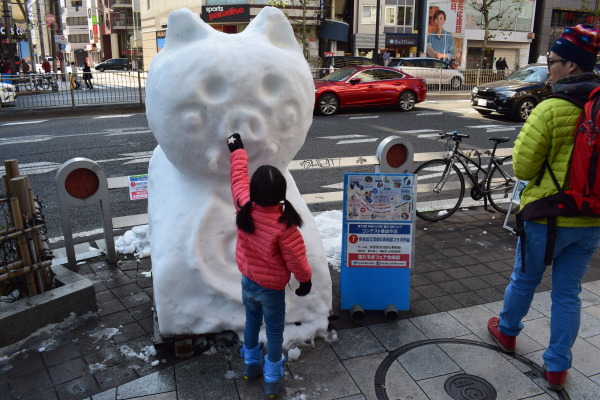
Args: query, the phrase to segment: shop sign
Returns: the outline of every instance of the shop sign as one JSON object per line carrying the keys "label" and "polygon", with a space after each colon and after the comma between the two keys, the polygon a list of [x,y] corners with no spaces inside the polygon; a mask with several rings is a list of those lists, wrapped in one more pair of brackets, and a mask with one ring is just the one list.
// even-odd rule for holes
{"label": "shop sign", "polygon": [[418,34],[400,34],[386,33],[385,43],[386,47],[409,46],[418,46]]}
{"label": "shop sign", "polygon": [[242,22],[249,22],[250,18],[249,5],[245,4],[237,5],[220,5],[202,6],[201,16],[202,20],[208,23]]}
{"label": "shop sign", "polygon": [[[10,33],[13,35],[25,35],[25,33],[22,29],[17,26],[18,27],[12,27]],[[5,35],[7,34],[6,30],[4,26],[0,26],[0,35]]]}
{"label": "shop sign", "polygon": [[166,30],[162,30],[160,31],[156,31],[156,38],[158,39],[162,39],[166,38]]}

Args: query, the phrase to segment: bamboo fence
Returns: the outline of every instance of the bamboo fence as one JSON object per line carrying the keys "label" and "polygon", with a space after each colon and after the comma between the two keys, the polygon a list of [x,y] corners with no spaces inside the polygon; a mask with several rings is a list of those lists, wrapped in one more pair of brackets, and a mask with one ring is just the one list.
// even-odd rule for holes
{"label": "bamboo fence", "polygon": [[33,191],[30,187],[28,177],[20,175],[17,159],[4,161],[5,173],[2,177],[4,193],[0,201],[0,243],[1,256],[0,275],[0,295],[6,296],[18,288],[20,297],[28,297],[45,292],[51,288],[53,283],[53,274],[50,267],[52,254],[45,239],[45,226],[40,203],[34,198]]}

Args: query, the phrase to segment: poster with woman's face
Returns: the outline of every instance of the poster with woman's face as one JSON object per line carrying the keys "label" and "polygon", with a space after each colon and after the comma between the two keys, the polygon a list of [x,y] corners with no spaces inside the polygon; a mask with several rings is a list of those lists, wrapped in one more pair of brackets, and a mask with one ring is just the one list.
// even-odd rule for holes
{"label": "poster with woman's face", "polygon": [[429,0],[428,5],[429,14],[428,17],[428,33],[426,45],[426,52],[427,56],[445,61],[457,67],[462,64],[462,51],[464,39],[464,20],[466,16],[465,9],[465,0]]}

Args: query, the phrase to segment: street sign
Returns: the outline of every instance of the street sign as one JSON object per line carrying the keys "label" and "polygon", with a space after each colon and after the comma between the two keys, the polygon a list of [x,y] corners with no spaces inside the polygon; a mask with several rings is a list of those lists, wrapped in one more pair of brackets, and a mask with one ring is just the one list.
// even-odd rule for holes
{"label": "street sign", "polygon": [[54,14],[46,14],[45,16],[45,20],[47,24],[51,24],[55,22],[56,21],[55,16]]}
{"label": "street sign", "polygon": [[54,37],[54,39],[55,43],[65,45],[67,44],[67,40],[66,35],[55,34]]}

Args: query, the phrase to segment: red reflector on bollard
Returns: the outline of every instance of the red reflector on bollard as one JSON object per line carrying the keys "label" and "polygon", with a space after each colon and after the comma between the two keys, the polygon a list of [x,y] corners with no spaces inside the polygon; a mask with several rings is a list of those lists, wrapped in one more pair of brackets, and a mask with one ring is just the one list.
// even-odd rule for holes
{"label": "red reflector on bollard", "polygon": [[97,175],[89,169],[85,168],[78,168],[68,174],[65,180],[65,188],[68,194],[75,198],[84,199],[88,198],[95,194],[99,187],[99,180]]}
{"label": "red reflector on bollard", "polygon": [[408,151],[405,145],[401,144],[395,144],[389,149],[386,155],[386,160],[389,166],[393,168],[398,168],[406,162],[407,158]]}

